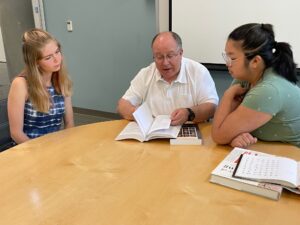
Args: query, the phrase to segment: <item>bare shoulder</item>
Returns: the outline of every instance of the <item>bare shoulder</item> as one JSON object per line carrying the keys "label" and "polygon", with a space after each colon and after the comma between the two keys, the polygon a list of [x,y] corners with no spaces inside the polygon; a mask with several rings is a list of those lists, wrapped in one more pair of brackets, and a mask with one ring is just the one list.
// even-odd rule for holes
{"label": "bare shoulder", "polygon": [[20,76],[16,77],[13,79],[11,86],[12,85],[13,87],[13,85],[21,87],[22,86],[28,87],[27,86],[27,82],[25,78]]}
{"label": "bare shoulder", "polygon": [[27,89],[27,83],[25,78],[23,77],[18,77],[14,78],[14,79],[11,84],[10,90],[10,94],[25,95],[26,97],[28,92]]}

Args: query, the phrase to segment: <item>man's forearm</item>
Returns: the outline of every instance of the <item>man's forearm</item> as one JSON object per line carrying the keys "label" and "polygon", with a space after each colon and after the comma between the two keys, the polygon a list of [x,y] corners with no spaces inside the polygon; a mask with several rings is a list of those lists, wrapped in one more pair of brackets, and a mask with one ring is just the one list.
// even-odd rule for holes
{"label": "man's forearm", "polygon": [[132,105],[129,101],[122,98],[121,98],[118,103],[117,110],[120,115],[125,119],[130,120],[134,120],[133,113],[136,109],[136,107]]}
{"label": "man's forearm", "polygon": [[202,122],[207,120],[213,117],[214,114],[216,109],[217,105],[216,105],[212,103],[204,103],[199,105],[191,107],[191,108],[195,114],[195,119],[192,121],[197,122]]}

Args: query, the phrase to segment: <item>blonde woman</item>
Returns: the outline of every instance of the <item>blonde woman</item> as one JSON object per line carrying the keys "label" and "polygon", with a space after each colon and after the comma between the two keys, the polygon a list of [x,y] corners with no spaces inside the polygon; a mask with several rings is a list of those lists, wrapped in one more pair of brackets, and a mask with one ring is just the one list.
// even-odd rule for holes
{"label": "blonde woman", "polygon": [[69,128],[74,126],[72,105],[71,101],[72,87],[72,83],[65,68],[60,43],[51,35],[45,31],[40,29],[31,29],[23,34],[22,40],[23,44],[23,54],[25,65],[24,69],[12,82],[8,98],[8,114],[11,137],[18,144],[37,137],[53,132],[58,131],[61,127],[63,122],[65,128]]}

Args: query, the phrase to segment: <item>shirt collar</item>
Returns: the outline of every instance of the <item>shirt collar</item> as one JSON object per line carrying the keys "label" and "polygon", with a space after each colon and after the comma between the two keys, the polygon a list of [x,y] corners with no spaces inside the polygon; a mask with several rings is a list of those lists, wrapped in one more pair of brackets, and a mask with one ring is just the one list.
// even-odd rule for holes
{"label": "shirt collar", "polygon": [[[187,83],[186,73],[184,72],[185,70],[185,59],[186,58],[182,57],[180,70],[178,75],[177,78],[171,83]],[[156,82],[161,81],[166,82],[162,77],[159,71],[157,69],[156,71],[155,78]]]}

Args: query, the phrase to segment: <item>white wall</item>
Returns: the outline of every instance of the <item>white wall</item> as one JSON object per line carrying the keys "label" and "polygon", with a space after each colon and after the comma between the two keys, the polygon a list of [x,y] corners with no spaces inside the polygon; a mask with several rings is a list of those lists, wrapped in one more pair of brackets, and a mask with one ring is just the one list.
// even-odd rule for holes
{"label": "white wall", "polygon": [[3,41],[1,27],[0,28],[0,62],[6,62],[6,59],[4,49]]}
{"label": "white wall", "polygon": [[245,23],[255,22],[260,23],[270,23],[274,25],[275,37],[277,42],[282,41],[289,42],[293,49],[295,60],[300,66],[300,36],[299,15],[300,1],[296,0],[275,1],[273,0],[258,0],[246,1],[228,0],[224,1],[216,0],[172,0],[172,30],[179,33],[183,39],[185,55],[198,61],[205,63],[224,63],[220,53],[224,50],[224,46],[228,35],[234,28]]}

